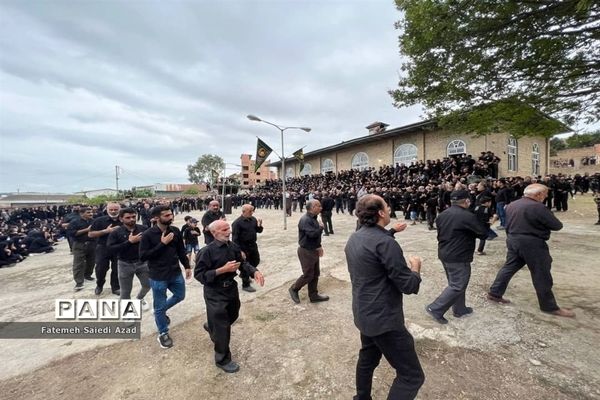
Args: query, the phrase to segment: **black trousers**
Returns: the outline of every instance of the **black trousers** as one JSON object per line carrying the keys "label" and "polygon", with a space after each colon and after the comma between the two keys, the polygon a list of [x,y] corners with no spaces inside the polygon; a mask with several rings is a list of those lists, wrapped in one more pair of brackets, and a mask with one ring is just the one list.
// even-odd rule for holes
{"label": "black trousers", "polygon": [[469,262],[461,263],[449,263],[441,261],[443,266],[448,280],[448,285],[436,299],[429,306],[433,313],[439,317],[443,316],[451,306],[454,313],[459,315],[465,313],[466,309],[465,299],[466,291],[470,279],[471,271],[471,266]]}
{"label": "black trousers", "polygon": [[211,339],[214,344],[215,360],[216,364],[225,365],[231,361],[230,343],[231,333],[231,325],[238,319],[240,307],[239,293],[236,282],[232,281],[231,286],[227,287],[204,286],[204,291],[203,291],[207,314],[207,320]]}
{"label": "black trousers", "polygon": [[372,380],[375,368],[379,365],[382,355],[396,371],[396,377],[391,385],[387,400],[410,400],[415,398],[419,389],[424,383],[425,377],[415,350],[414,339],[407,330],[399,330],[387,332],[381,335],[371,337],[361,334],[361,347],[356,369],[356,383],[357,393],[353,400],[371,400]]}
{"label": "black trousers", "polygon": [[110,275],[110,284],[113,291],[120,289],[120,286],[118,276],[118,262],[117,255],[113,255],[109,254],[107,247],[103,245],[97,245],[96,250],[96,263],[95,270],[97,287],[98,286],[103,288],[106,281],[106,275],[109,269],[111,270]]}
{"label": "black trousers", "polygon": [[297,252],[303,273],[291,287],[298,292],[303,286],[308,285],[308,290],[309,298],[315,297],[318,293],[318,282],[320,274],[320,259],[317,250],[310,250],[299,247]]}
{"label": "black trousers", "polygon": [[555,201],[555,207],[557,211],[567,211],[568,209],[568,198],[569,194],[566,192],[560,192],[555,195],[554,203]]}
{"label": "black trousers", "polygon": [[332,219],[332,213],[333,212],[329,211],[327,212],[323,212],[321,213],[321,217],[324,227],[324,234],[328,234],[333,233]]}
{"label": "black trousers", "polygon": [[524,235],[509,235],[507,239],[507,257],[505,265],[499,271],[490,289],[489,293],[497,297],[503,296],[512,277],[527,263],[532,279],[533,285],[536,291],[540,308],[542,311],[551,312],[559,309],[552,291],[553,281],[551,273],[551,265],[552,261],[547,244],[544,240]]}
{"label": "black trousers", "polygon": [[[244,246],[242,249],[246,256],[246,261],[252,265],[252,266],[257,267],[260,262],[260,256],[257,245],[252,246]],[[240,273],[240,277],[242,280],[244,286],[250,285],[250,277],[244,269],[240,267],[239,269]]]}

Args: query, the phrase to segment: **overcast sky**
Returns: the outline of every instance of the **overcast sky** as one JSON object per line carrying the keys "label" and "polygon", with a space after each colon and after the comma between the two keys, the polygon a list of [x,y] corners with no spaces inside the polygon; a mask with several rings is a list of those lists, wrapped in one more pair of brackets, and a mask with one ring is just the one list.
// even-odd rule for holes
{"label": "overcast sky", "polygon": [[122,168],[120,188],[157,183],[187,183],[186,167],[203,154],[217,154],[229,163],[239,163],[241,153],[255,154],[257,135],[280,153],[281,143],[278,129],[246,119],[249,113],[280,125],[312,127],[312,132],[286,131],[285,156],[305,145],[305,152],[367,134],[365,126],[374,121],[384,121],[394,127],[421,121],[421,108],[396,110],[386,90],[395,88],[401,62],[394,23],[400,16],[392,0],[246,1],[40,1],[0,1],[0,192],[12,191],[67,192],[115,186],[115,164]]}

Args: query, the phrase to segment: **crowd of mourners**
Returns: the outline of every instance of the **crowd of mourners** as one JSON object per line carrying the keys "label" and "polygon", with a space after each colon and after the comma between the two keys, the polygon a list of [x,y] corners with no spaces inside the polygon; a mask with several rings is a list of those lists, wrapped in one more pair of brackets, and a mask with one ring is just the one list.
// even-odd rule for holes
{"label": "crowd of mourners", "polygon": [[[298,211],[302,212],[307,201],[314,198],[321,200],[324,211],[353,214],[358,198],[366,194],[377,194],[384,198],[392,210],[392,218],[402,215],[413,223],[427,223],[430,229],[434,229],[436,215],[450,206],[450,194],[459,183],[469,190],[473,209],[484,200],[491,201],[491,209],[496,211],[503,227],[503,207],[522,196],[524,188],[531,183],[541,183],[549,187],[549,195],[546,201],[547,208],[567,212],[569,199],[578,193],[594,192],[600,214],[600,174],[531,176],[498,178],[498,164],[500,159],[491,152],[484,152],[477,158],[467,155],[452,156],[439,160],[431,160],[369,168],[361,170],[353,169],[334,173],[318,174],[286,179],[286,206],[288,214]],[[69,222],[79,217],[79,205],[53,205],[38,207],[5,209],[1,211],[0,226],[0,267],[11,265],[22,261],[31,254],[52,252],[58,241],[66,239]],[[282,185],[280,180],[271,180],[252,192],[227,195],[225,201],[225,211],[249,203],[257,208],[282,209]],[[171,200],[157,199],[127,200],[125,205],[136,208],[140,223],[150,227],[150,209],[157,204],[169,204],[175,214],[206,210],[213,197],[182,197]],[[103,206],[93,206],[94,218],[103,215]]]}

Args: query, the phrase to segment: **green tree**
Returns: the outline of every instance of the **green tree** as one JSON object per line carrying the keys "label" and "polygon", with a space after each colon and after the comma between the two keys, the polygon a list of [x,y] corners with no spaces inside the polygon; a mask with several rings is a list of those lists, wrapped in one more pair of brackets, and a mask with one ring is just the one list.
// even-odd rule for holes
{"label": "green tree", "polygon": [[600,143],[600,130],[592,133],[574,134],[566,138],[565,140],[567,147],[571,149],[576,148],[589,147],[594,145]]}
{"label": "green tree", "polygon": [[[405,57],[398,89],[390,91],[396,108],[419,104],[423,105],[429,117],[438,119],[441,125],[477,134],[505,130],[516,136],[539,135],[551,136],[566,131],[565,126],[557,122],[542,122],[545,116],[550,115],[568,124],[578,121],[591,122],[600,120],[600,34],[600,2],[593,0],[511,0],[499,1],[447,0],[396,0],[397,7],[405,17],[395,25],[400,32],[400,50]],[[540,112],[534,112],[524,104]],[[472,115],[464,110],[475,111]]]}
{"label": "green tree", "polygon": [[185,195],[198,195],[200,192],[197,188],[193,187],[191,187],[182,192]]}
{"label": "green tree", "polygon": [[567,148],[567,146],[564,139],[557,137],[555,137],[550,140],[550,155],[552,156],[556,156],[558,152]]}
{"label": "green tree", "polygon": [[187,169],[189,177],[189,181],[193,183],[198,184],[203,182],[207,182],[211,181],[211,175],[213,170],[220,172],[224,169],[225,165],[224,161],[220,156],[209,154],[204,154],[197,159],[196,164],[188,165]]}

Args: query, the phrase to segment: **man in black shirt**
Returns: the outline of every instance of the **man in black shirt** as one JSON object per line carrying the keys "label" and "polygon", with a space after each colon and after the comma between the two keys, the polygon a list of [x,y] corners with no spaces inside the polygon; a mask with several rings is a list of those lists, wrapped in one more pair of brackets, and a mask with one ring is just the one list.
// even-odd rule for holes
{"label": "man in black shirt", "polygon": [[303,286],[308,285],[308,291],[310,302],[320,302],[329,300],[329,296],[318,294],[318,281],[320,274],[320,259],[323,255],[323,249],[321,246],[321,235],[324,228],[323,223],[318,221],[317,217],[322,209],[319,200],[308,200],[306,204],[307,213],[301,217],[298,225],[299,233],[299,247],[297,251],[303,273],[289,289],[290,296],[295,303],[300,303],[299,291]]}
{"label": "man in black shirt", "polygon": [[324,227],[324,236],[328,236],[330,234],[334,234],[332,223],[332,215],[333,209],[335,205],[335,202],[327,191],[325,191],[321,200],[322,209],[321,212],[321,217]]}
{"label": "man in black shirt", "polygon": [[248,276],[252,276],[260,286],[264,286],[264,277],[257,269],[243,258],[239,246],[229,241],[231,231],[229,225],[226,221],[218,220],[210,223],[209,228],[215,240],[201,250],[199,254],[194,273],[195,278],[204,285],[203,293],[206,305],[207,317],[208,322],[204,325],[204,329],[208,331],[214,344],[216,366],[229,373],[233,373],[239,371],[239,365],[232,360],[229,346],[231,333],[231,325],[238,319],[240,306],[239,293],[235,279],[237,269],[243,269]]}
{"label": "man in black shirt", "polygon": [[109,234],[122,224],[119,220],[120,205],[117,203],[108,203],[106,209],[107,215],[101,216],[93,220],[89,234],[89,238],[97,239],[96,243],[96,265],[95,269],[97,286],[95,290],[95,295],[99,295],[103,292],[103,287],[106,281],[106,275],[110,267],[111,270],[110,279],[111,289],[113,294],[120,295],[120,290],[118,274],[117,258],[116,254],[111,254],[106,245]]}
{"label": "man in black shirt", "polygon": [[130,299],[133,283],[133,276],[137,276],[142,287],[135,298],[141,300],[143,309],[148,309],[148,303],[143,299],[150,289],[149,272],[147,262],[140,261],[139,256],[139,244],[141,240],[142,234],[147,228],[143,225],[136,224],[136,211],[132,208],[125,208],[120,210],[119,215],[119,219],[122,225],[111,232],[107,240],[107,248],[110,253],[116,255],[118,259],[118,275],[120,287],[120,299]]}
{"label": "man in black shirt", "polygon": [[563,225],[543,204],[549,188],[540,184],[531,184],[525,188],[524,197],[510,204],[507,208],[507,256],[506,263],[498,273],[488,293],[488,300],[500,303],[510,303],[503,296],[512,277],[526,264],[530,270],[533,283],[541,310],[554,315],[565,317],[574,317],[575,313],[571,310],[559,307],[552,292],[553,280],[550,270],[552,261],[546,241],[550,238],[550,232],[562,229]]}
{"label": "man in black shirt", "polygon": [[373,373],[383,354],[398,374],[389,391],[388,399],[414,399],[424,380],[424,374],[414,347],[414,340],[404,325],[402,294],[417,294],[421,280],[420,275],[421,259],[417,257],[409,257],[410,269],[407,265],[402,250],[399,245],[385,228],[390,221],[390,208],[380,196],[367,194],[359,199],[356,210],[361,228],[351,235],[345,248],[345,252],[352,285],[352,305],[355,325],[359,330],[362,343],[356,369],[356,384],[357,394],[353,399],[360,400],[371,399],[371,393]]}
{"label": "man in black shirt", "polygon": [[[235,220],[232,225],[232,241],[238,245],[245,256],[247,262],[253,266],[258,267],[260,260],[260,256],[257,244],[257,233],[263,233],[262,219],[258,219],[253,216],[254,211],[254,207],[249,204],[242,205],[242,215]],[[257,291],[250,285],[250,279],[248,274],[242,269],[240,269],[240,277],[242,280],[242,290],[249,292]]]}
{"label": "man in black shirt", "polygon": [[465,190],[457,190],[450,193],[451,207],[441,213],[436,219],[438,246],[438,257],[442,263],[448,280],[448,285],[438,297],[430,304],[426,308],[427,313],[439,323],[444,324],[449,323],[443,314],[452,306],[454,316],[458,318],[472,313],[473,309],[465,305],[465,296],[470,277],[476,238],[483,239],[487,237],[487,229],[479,222],[474,214],[469,210],[470,202],[469,192]]}
{"label": "man in black shirt", "polygon": [[76,284],[75,289],[77,291],[83,289],[84,279],[93,281],[95,279],[91,275],[94,269],[95,251],[95,241],[88,236],[92,221],[92,208],[84,207],[79,208],[79,217],[70,222],[67,229],[67,233],[73,240],[73,276]]}
{"label": "man in black shirt", "polygon": [[211,223],[217,220],[226,220],[225,216],[219,208],[219,202],[215,200],[209,202],[208,209],[203,216],[201,222],[203,226],[203,230],[205,242],[206,246],[207,245],[214,240],[213,236],[208,228]]}
{"label": "man in black shirt", "polygon": [[[142,235],[140,246],[140,262],[148,261],[150,284],[152,289],[155,321],[159,333],[158,340],[162,348],[169,348],[173,346],[173,342],[169,335],[170,318],[165,314],[168,310],[185,298],[185,281],[180,268],[180,263],[185,267],[186,280],[192,277],[192,271],[185,250],[181,233],[178,228],[171,226],[174,218],[172,211],[168,206],[162,205],[152,208],[151,217],[156,220],[156,225],[146,230]],[[167,290],[171,291],[172,296],[167,299]]]}

